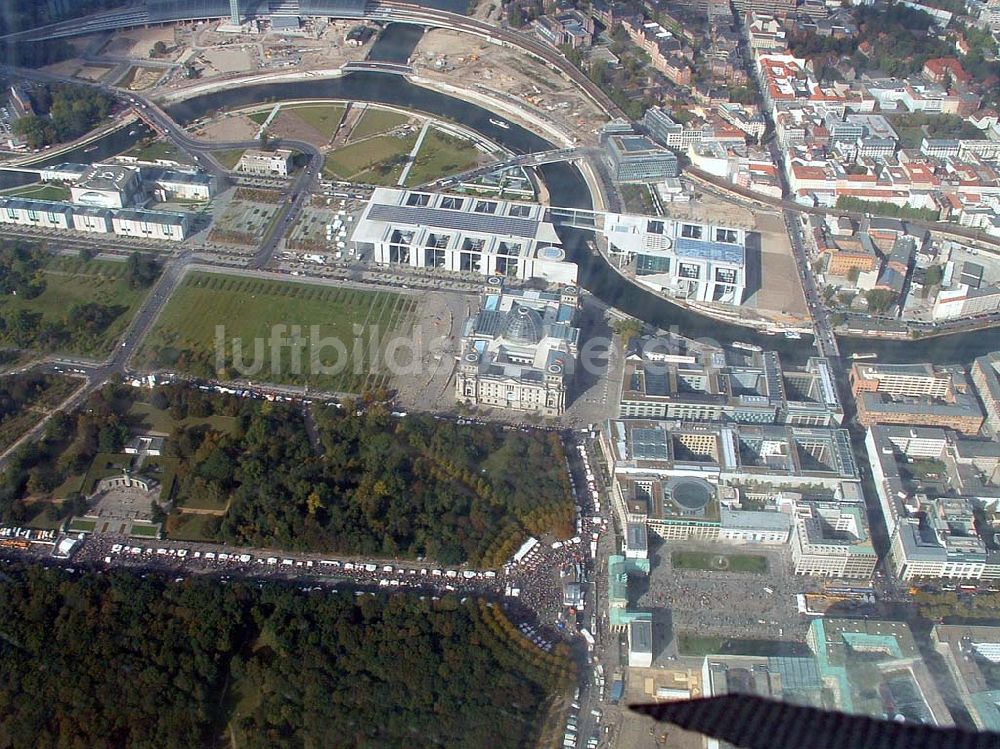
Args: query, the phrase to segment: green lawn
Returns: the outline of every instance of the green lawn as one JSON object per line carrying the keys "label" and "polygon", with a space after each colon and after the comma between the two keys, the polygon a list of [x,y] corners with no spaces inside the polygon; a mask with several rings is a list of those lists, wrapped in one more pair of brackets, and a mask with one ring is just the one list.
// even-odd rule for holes
{"label": "green lawn", "polygon": [[154,525],[149,525],[138,523],[133,523],[130,530],[130,535],[151,538],[156,538],[159,534],[159,528]]}
{"label": "green lawn", "polygon": [[221,513],[227,509],[228,504],[228,500],[224,498],[220,501],[216,501],[204,496],[196,496],[186,497],[182,496],[178,498],[178,504],[182,510],[200,510]]}
{"label": "green lawn", "polygon": [[327,139],[332,138],[342,120],[345,110],[344,105],[307,105],[283,108],[282,112],[288,111],[299,117],[307,124],[315,129]]}
{"label": "green lawn", "polygon": [[253,113],[246,116],[258,125],[262,125],[267,120],[273,108],[269,108],[263,111]]}
{"label": "green lawn", "polygon": [[230,170],[234,169],[245,151],[242,149],[231,149],[227,150],[212,151],[212,156],[225,168]]}
{"label": "green lawn", "polygon": [[236,421],[235,417],[217,415],[206,417],[187,417],[178,421],[171,416],[168,410],[157,409],[151,403],[137,402],[131,406],[129,413],[130,419],[134,419],[136,428],[143,431],[157,433],[163,435],[170,435],[176,427],[187,428],[193,426],[207,425],[216,430],[224,432],[232,432],[236,426]]}
{"label": "green lawn", "polygon": [[71,474],[58,486],[50,493],[53,499],[61,500],[76,494],[83,494],[83,486],[86,478],[86,474]]}
{"label": "green lawn", "polygon": [[161,140],[154,140],[141,143],[127,151],[124,155],[147,161],[154,161],[160,159],[175,161],[181,163],[190,164],[191,162],[187,155],[170,142]]}
{"label": "green lawn", "polygon": [[368,107],[352,131],[349,139],[353,142],[374,135],[386,132],[406,123],[410,118],[406,115],[393,111]]}
{"label": "green lawn", "polygon": [[216,541],[216,533],[221,517],[212,515],[183,513],[175,513],[168,518],[167,528],[165,530],[166,537],[172,540],[201,541]]}
{"label": "green lawn", "polygon": [[54,201],[60,201],[69,200],[71,195],[70,189],[62,185],[51,183],[33,183],[5,191],[3,194],[7,196],[15,196],[37,200]]}
{"label": "green lawn", "polygon": [[443,177],[464,171],[476,166],[482,154],[472,142],[442,132],[432,127],[427,133],[416,156],[414,164],[407,177],[407,186],[418,185]]}
{"label": "green lawn", "polygon": [[[388,373],[380,361],[387,339],[394,334],[406,336],[416,304],[412,299],[392,293],[206,273],[192,273],[175,292],[140,351],[139,359],[144,367],[178,370],[199,376],[304,385],[342,392],[359,392],[366,386],[387,383]],[[300,347],[284,342],[272,353],[272,334],[289,340],[294,325],[300,326]],[[318,343],[315,354],[317,366],[313,367],[312,333]],[[237,339],[242,353],[237,359],[232,340]],[[363,325],[363,334],[355,339],[354,325]],[[216,352],[217,336],[222,342],[222,351]]]}
{"label": "green lawn", "polygon": [[95,303],[114,308],[119,314],[105,329],[90,340],[74,339],[61,346],[38,345],[38,349],[49,352],[56,348],[59,352],[89,356],[107,354],[126,327],[146,294],[147,289],[131,289],[125,279],[126,267],[124,262],[97,260],[87,262],[75,257],[53,256],[42,272],[45,282],[45,289],[40,295],[31,299],[9,295],[0,297],[0,317],[7,318],[20,310],[33,314],[41,314],[41,322],[62,323],[75,305]]}
{"label": "green lawn", "polygon": [[75,519],[68,525],[68,530],[72,532],[93,532],[96,527],[96,521],[92,520]]}
{"label": "green lawn", "polygon": [[760,573],[766,573],[768,569],[767,558],[759,555],[743,554],[728,554],[724,555],[705,552],[694,552],[679,551],[671,553],[671,563],[675,569],[683,569],[713,571],[722,571]]}
{"label": "green lawn", "polygon": [[401,172],[407,156],[415,144],[416,134],[411,134],[403,138],[392,136],[378,136],[362,142],[346,146],[327,153],[323,169],[324,176],[343,179],[354,178],[355,181],[372,184],[395,185]]}
{"label": "green lawn", "polygon": [[37,529],[50,530],[58,530],[62,524],[62,519],[49,517],[48,509],[53,506],[59,507],[59,502],[53,502],[41,501],[29,505],[29,511],[35,510],[34,514],[28,520],[24,522],[24,526]]}

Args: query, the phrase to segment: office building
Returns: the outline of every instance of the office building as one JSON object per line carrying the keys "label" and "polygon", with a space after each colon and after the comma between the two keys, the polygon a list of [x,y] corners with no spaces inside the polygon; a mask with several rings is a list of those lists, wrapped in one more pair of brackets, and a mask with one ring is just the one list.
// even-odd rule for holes
{"label": "office building", "polygon": [[968,434],[978,434],[983,422],[983,414],[963,372],[955,368],[936,368],[929,364],[899,365],[875,365],[856,363],[851,368],[849,378],[856,401],[858,422],[865,426],[877,424],[891,424],[946,427]]}
{"label": "office building", "polygon": [[84,206],[73,206],[72,211],[73,228],[78,231],[102,234],[113,233],[112,211],[108,209]]}
{"label": "office building", "polygon": [[177,199],[191,201],[208,201],[215,195],[215,176],[203,172],[171,170],[155,170],[144,179],[158,201],[168,201],[172,199]]}
{"label": "office building", "polygon": [[953,625],[937,624],[931,630],[930,639],[936,651],[941,655],[957,689],[957,695],[971,718],[976,729],[982,731],[1000,732],[1000,685],[997,681],[997,667],[1000,662],[1000,627],[972,625]]}
{"label": "office building", "polygon": [[462,352],[456,372],[455,394],[458,401],[470,405],[531,412],[546,416],[558,416],[566,409],[568,389],[574,372],[579,340],[579,329],[573,326],[579,302],[575,287],[564,287],[560,293],[548,293],[530,290],[504,291],[498,279],[490,279],[495,283],[483,296],[480,310],[466,321],[462,342]]}
{"label": "office building", "polygon": [[670,356],[661,361],[632,356],[626,358],[618,417],[694,421],[731,421],[749,424],[788,424],[800,426],[832,426],[840,423],[843,412],[827,359],[812,356],[803,369],[784,369],[777,352],[753,352],[742,361],[730,363],[723,351],[691,356]]}
{"label": "office building", "polygon": [[153,211],[123,209],[112,213],[112,225],[114,233],[123,236],[139,238],[175,241],[183,241],[188,235],[190,220],[188,214]]}
{"label": "office building", "polygon": [[0,197],[0,223],[12,224],[23,226],[32,226],[43,229],[68,229],[73,228],[72,207],[67,204],[48,201],[40,201],[28,199]]}
{"label": "office building", "polygon": [[667,541],[694,539],[738,545],[791,545],[796,573],[853,578],[869,578],[877,561],[869,534],[861,489],[846,433],[842,430],[808,429],[785,426],[714,425],[636,420],[607,421],[599,441],[611,472],[612,506],[620,522],[633,537],[639,524]]}
{"label": "office building", "polygon": [[129,209],[108,209],[90,206],[75,206],[67,203],[50,201],[40,201],[0,197],[0,224],[13,224],[48,229],[76,230],[97,233],[112,233],[124,236],[175,241],[181,241],[188,236],[191,220],[189,214]]}
{"label": "office building", "polygon": [[653,637],[652,620],[638,619],[628,623],[628,665],[632,667],[651,668],[653,659]]}
{"label": "office building", "polygon": [[993,352],[975,359],[971,369],[971,376],[978,393],[985,412],[985,429],[993,439],[1000,439],[1000,352]]}
{"label": "office building", "polygon": [[737,305],[743,301],[746,281],[746,231],[742,229],[646,216],[608,213],[605,217],[603,235],[613,260],[623,269],[634,273],[637,282],[679,299]]}
{"label": "office building", "polygon": [[237,164],[237,171],[255,176],[287,178],[291,171],[293,152],[287,149],[277,149],[273,151],[263,151],[255,149],[248,149],[243,154]]}
{"label": "office building", "polygon": [[880,507],[890,540],[889,561],[898,576],[904,580],[927,577],[961,579],[1000,579],[1000,554],[987,548],[973,519],[976,508],[996,508],[1000,498],[1000,447],[995,443],[961,439],[954,433],[942,429],[892,426],[869,427],[865,441]]}
{"label": "office building", "polygon": [[522,280],[539,279],[549,283],[575,285],[578,266],[567,261],[553,224],[546,220],[545,207],[537,204],[470,196],[430,193],[377,187],[355,226],[352,241],[359,254],[370,255],[375,264],[390,266],[397,265],[484,276],[496,276]]}
{"label": "office building", "polygon": [[910,628],[903,622],[868,619],[838,619],[821,617],[812,620],[807,633],[807,643],[813,654],[823,688],[823,707],[848,713],[933,726],[952,726],[950,713],[921,655]]}
{"label": "office building", "polygon": [[638,183],[654,183],[679,176],[678,157],[671,151],[660,147],[644,136],[636,135],[612,135],[605,138],[606,159],[613,179],[621,184]]}
{"label": "office building", "polygon": [[878,559],[869,535],[864,504],[819,501],[801,501],[796,504],[796,521],[791,540],[792,558],[796,574],[833,577],[870,579],[875,569]]}

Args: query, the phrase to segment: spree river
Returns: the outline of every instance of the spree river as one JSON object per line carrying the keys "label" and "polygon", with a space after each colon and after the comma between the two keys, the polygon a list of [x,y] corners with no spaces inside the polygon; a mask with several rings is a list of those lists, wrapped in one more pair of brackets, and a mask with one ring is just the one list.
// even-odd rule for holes
{"label": "spree river", "polygon": [[[493,110],[413,84],[400,75],[371,72],[356,72],[338,78],[239,86],[197,96],[169,106],[166,111],[182,125],[209,113],[271,101],[326,98],[380,103],[414,110],[459,122],[516,153],[552,149],[553,145],[537,135],[511,122],[509,129],[499,128],[488,121],[497,115],[509,120],[509,112]],[[789,362],[801,362],[816,353],[810,338],[792,341],[781,336],[763,335],[686,310],[632,284],[609,267],[603,258],[589,251],[586,241],[591,235],[583,230],[559,229],[568,258],[579,265],[579,283],[600,300],[663,330],[673,330],[690,338],[710,338],[724,345],[744,340],[778,352]],[[839,338],[842,353],[846,356],[854,352],[877,353],[880,361],[897,363],[928,361],[939,363],[968,363],[972,358],[1000,348],[1000,330],[953,334],[923,341],[886,341]],[[550,164],[540,168],[554,205],[591,208],[590,192],[579,170],[569,163]],[[97,160],[116,147],[119,151],[138,138],[119,130],[85,159],[76,153],[58,160]]]}

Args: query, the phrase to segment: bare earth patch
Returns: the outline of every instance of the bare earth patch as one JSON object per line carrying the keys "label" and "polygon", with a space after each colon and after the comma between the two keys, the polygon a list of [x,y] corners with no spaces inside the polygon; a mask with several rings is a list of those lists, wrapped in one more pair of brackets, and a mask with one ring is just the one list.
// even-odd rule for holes
{"label": "bare earth patch", "polygon": [[208,141],[227,142],[252,140],[256,137],[259,126],[247,117],[239,114],[211,121],[203,127],[203,134],[198,137]]}

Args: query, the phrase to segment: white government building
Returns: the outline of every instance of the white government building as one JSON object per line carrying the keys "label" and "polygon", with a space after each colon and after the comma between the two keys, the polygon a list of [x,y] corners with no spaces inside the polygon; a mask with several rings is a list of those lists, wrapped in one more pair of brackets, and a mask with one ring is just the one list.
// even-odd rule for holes
{"label": "white government building", "polygon": [[554,226],[545,216],[546,207],[539,204],[501,200],[495,198],[422,192],[389,188],[377,188],[356,224],[351,240],[360,254],[370,253],[374,263],[389,266],[396,265],[522,280],[540,279],[553,284],[576,285],[577,265],[567,261]]}
{"label": "white government building", "polygon": [[462,351],[456,374],[455,398],[464,403],[557,416],[565,410],[568,385],[574,372],[579,340],[579,330],[574,324],[579,302],[576,287],[564,287],[557,293],[528,290],[505,291],[500,278],[491,278],[482,299],[480,310],[465,322]]}
{"label": "white government building", "polygon": [[237,171],[257,176],[268,177],[280,177],[284,178],[289,176],[293,155],[292,151],[287,149],[277,149],[273,151],[263,151],[255,149],[248,149],[242,155],[237,165]]}
{"label": "white government building", "polygon": [[746,251],[747,233],[744,229],[648,216],[607,213],[604,220],[603,236],[608,243],[608,251],[620,267],[633,270],[637,281],[657,291],[683,300],[740,305],[743,301],[746,284]]}
{"label": "white government building", "polygon": [[90,206],[78,206],[60,202],[0,197],[0,223],[49,229],[77,230],[86,232],[175,241],[182,241],[187,237],[190,227],[189,214],[133,209],[113,209]]}
{"label": "white government building", "polygon": [[73,230],[98,234],[113,234],[130,237],[174,241],[182,241],[190,234],[191,214],[138,208],[150,193],[162,202],[174,199],[208,201],[214,196],[216,188],[215,176],[196,170],[169,169],[157,166],[109,163],[99,163],[91,165],[66,163],[44,168],[40,172],[41,180],[64,182],[70,185],[71,202],[37,200],[13,197],[0,197],[0,223],[48,229]]}

